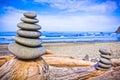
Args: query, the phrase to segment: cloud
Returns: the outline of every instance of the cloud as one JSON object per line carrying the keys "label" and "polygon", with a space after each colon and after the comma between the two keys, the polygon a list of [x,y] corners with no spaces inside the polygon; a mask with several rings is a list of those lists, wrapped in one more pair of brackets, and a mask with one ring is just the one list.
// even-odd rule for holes
{"label": "cloud", "polygon": [[65,10],[67,12],[75,12],[80,11],[91,12],[95,12],[102,13],[109,12],[113,11],[117,9],[117,3],[114,1],[108,0],[105,2],[97,3],[96,1],[98,0],[35,0],[35,2],[42,3],[46,3],[50,4],[50,7],[55,8],[62,10]]}
{"label": "cloud", "polygon": [[[5,14],[0,16],[1,17],[0,22],[1,26],[1,30],[0,31],[15,31],[19,28],[17,28],[17,23],[21,22],[20,21],[21,16],[22,17],[24,12],[28,12],[24,10],[20,10],[15,8],[11,6],[7,6],[2,8],[7,12]],[[29,12],[33,12],[35,11],[31,11]]]}
{"label": "cloud", "polygon": [[[29,10],[25,11],[27,10],[22,10],[15,8],[11,6],[7,6],[3,7],[4,10],[11,13],[20,13],[29,12]],[[36,11],[31,11],[30,9],[30,12],[34,12]]]}
{"label": "cloud", "polygon": [[0,16],[1,18],[0,22],[1,26],[2,27],[0,31],[16,31],[17,29],[16,24],[20,21],[20,17],[21,17],[23,12],[26,12],[24,10],[20,10],[10,6],[7,6],[2,8],[7,12],[5,14]]}
{"label": "cloud", "polygon": [[20,20],[20,18],[21,14],[16,12],[9,12],[7,13],[3,16],[1,18],[0,23],[2,26],[1,25],[2,29],[3,30],[0,30],[1,31],[16,31],[17,29],[16,25]]}
{"label": "cloud", "polygon": [[117,27],[120,25],[118,21],[115,17],[111,17],[101,16],[90,15],[74,16],[51,16],[47,15],[49,16],[38,16],[39,20],[40,18],[40,23],[43,27],[44,30],[48,30],[49,32],[49,30],[54,31],[114,31],[116,28]]}
{"label": "cloud", "polygon": [[[79,15],[73,16],[75,15],[70,16],[62,15],[54,15],[56,16],[50,15],[42,15],[38,14],[37,19],[39,19],[39,23],[42,27],[42,31],[115,31],[120,24],[118,18],[110,16],[98,15]],[[23,10],[19,10],[11,7],[12,8],[7,8],[8,10],[8,12],[2,16],[0,22],[2,29],[1,31],[16,31],[18,29],[16,25],[20,22],[20,19],[23,15],[22,11],[23,12],[27,12]]]}
{"label": "cloud", "polygon": [[10,12],[23,13],[24,11],[25,10],[20,10],[10,6],[6,6],[4,7],[3,8],[3,9]]}

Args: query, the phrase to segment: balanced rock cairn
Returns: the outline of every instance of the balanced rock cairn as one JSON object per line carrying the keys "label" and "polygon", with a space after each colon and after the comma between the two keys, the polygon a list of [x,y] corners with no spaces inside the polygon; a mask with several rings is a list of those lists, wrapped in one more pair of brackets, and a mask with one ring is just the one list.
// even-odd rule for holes
{"label": "balanced rock cairn", "polygon": [[36,19],[36,16],[38,16],[34,13],[27,12],[23,14],[25,17],[22,17],[21,20],[23,22],[21,22],[16,25],[20,28],[17,32],[18,36],[17,36],[13,39],[16,41],[10,44],[9,45],[8,47],[9,51],[13,53],[17,58],[24,59],[33,59],[37,58],[42,55],[45,54],[46,50],[46,48],[41,45],[42,43],[42,42],[39,37],[41,36],[41,32],[37,31],[41,29],[41,26],[35,23],[37,23],[40,21]]}
{"label": "balanced rock cairn", "polygon": [[106,50],[108,49],[99,49],[99,51],[101,54],[100,55],[100,59],[95,67],[97,70],[106,70],[110,68],[111,66],[111,52],[109,51]]}

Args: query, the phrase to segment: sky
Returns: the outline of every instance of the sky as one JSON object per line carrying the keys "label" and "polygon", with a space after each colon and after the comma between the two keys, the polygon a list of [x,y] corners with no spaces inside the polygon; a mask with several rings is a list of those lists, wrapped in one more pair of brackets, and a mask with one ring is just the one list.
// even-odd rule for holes
{"label": "sky", "polygon": [[9,31],[15,31],[19,29],[17,26],[17,25],[20,21],[21,23],[20,18],[24,16],[23,15],[24,12],[33,12],[37,13],[37,17],[36,17],[39,21],[39,23],[38,24],[42,26],[42,31],[77,31],[86,32],[90,31],[109,32],[114,32],[120,25],[120,0],[0,0],[0,32]]}

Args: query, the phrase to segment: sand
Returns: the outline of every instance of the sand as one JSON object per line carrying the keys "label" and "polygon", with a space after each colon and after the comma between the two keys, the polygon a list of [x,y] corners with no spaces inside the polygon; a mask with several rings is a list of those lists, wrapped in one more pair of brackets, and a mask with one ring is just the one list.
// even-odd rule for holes
{"label": "sand", "polygon": [[[59,42],[55,43],[43,43],[42,45],[44,46],[51,51],[57,54],[70,55],[72,55],[78,57],[82,59],[85,55],[89,55],[90,58],[98,58],[99,56],[99,48],[105,48],[109,50],[112,50],[113,53],[112,58],[120,58],[120,42],[79,42],[73,43],[75,42],[71,43],[62,42]],[[9,55],[10,53],[7,48],[7,45],[9,44],[0,44],[0,55]]]}
{"label": "sand", "polygon": [[112,51],[114,55],[112,56],[117,58],[120,57],[120,42],[78,42],[80,43],[76,42],[78,43],[44,43],[44,46],[48,49],[55,53],[61,54],[72,55],[79,56],[77,57],[83,58],[86,54],[90,56],[88,57],[95,58],[99,57],[99,48],[105,48],[109,50],[113,50]]}

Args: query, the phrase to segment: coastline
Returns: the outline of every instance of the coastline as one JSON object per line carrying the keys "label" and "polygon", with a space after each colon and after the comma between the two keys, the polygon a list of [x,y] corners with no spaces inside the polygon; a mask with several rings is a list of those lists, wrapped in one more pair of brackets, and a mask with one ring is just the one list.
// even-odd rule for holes
{"label": "coastline", "polygon": [[[112,50],[113,54],[113,56],[111,57],[116,58],[120,58],[120,42],[46,42],[42,44],[44,46],[49,50],[53,52],[53,53],[66,55],[70,55],[75,56],[81,59],[86,55],[87,55],[91,58],[98,58],[99,56],[99,48],[105,48],[109,50]],[[10,55],[10,53],[7,48],[8,44],[0,44],[0,56],[5,55]]]}

